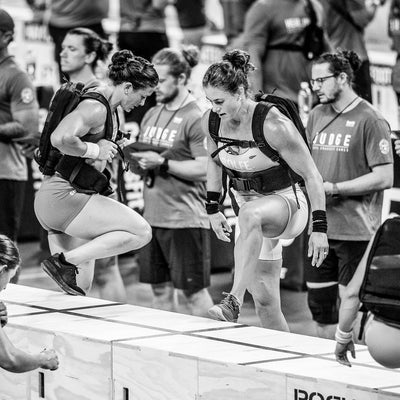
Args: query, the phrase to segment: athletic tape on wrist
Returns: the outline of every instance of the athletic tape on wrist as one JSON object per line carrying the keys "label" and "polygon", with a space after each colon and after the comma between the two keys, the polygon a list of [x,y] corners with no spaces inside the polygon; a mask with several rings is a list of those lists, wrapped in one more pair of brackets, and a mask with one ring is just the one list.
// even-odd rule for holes
{"label": "athletic tape on wrist", "polygon": [[97,159],[99,155],[100,151],[100,147],[96,143],[86,142],[85,143],[87,146],[86,152],[81,156],[84,158],[86,158]]}

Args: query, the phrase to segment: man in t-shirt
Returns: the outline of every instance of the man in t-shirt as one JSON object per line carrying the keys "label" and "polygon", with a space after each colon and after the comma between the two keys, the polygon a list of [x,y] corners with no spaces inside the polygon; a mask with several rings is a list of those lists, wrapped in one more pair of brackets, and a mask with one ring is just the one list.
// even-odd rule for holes
{"label": "man in t-shirt", "polygon": [[206,139],[200,125],[201,111],[186,86],[193,66],[198,62],[199,50],[193,46],[181,51],[165,48],[156,53],[152,60],[160,79],[156,92],[158,105],[148,110],[142,121],[138,142],[128,146],[125,150],[130,158],[133,171],[144,176],[144,217],[152,227],[153,239],[140,253],[140,281],[151,284],[154,297],[153,307],[175,311],[174,297],[174,288],[181,289],[187,299],[190,312],[194,315],[206,316],[208,310],[213,304],[207,289],[210,283],[210,254],[209,221],[205,211],[206,187],[207,153],[205,147]]}
{"label": "man in t-shirt", "polygon": [[383,195],[383,190],[391,187],[393,183],[393,158],[390,140],[390,127],[380,113],[368,102],[358,96],[352,87],[354,73],[361,64],[360,58],[352,50],[323,55],[313,63],[311,85],[321,104],[313,109],[308,120],[307,133],[314,160],[323,178],[327,202],[328,238],[330,247],[328,256],[318,269],[310,265],[306,265],[306,274],[309,307],[317,324],[317,334],[322,337],[333,338],[338,316],[337,300],[345,286],[349,283],[366,248],[369,241],[380,225]]}
{"label": "man in t-shirt", "polygon": [[[0,8],[0,135],[0,233],[7,235],[11,240],[16,241],[20,223],[24,200],[26,182],[28,178],[26,159],[23,153],[25,148],[38,139],[38,105],[35,88],[25,71],[20,68],[8,51],[8,47],[13,39],[14,31],[14,23],[10,15],[4,10]],[[11,281],[16,282],[17,276]]]}
{"label": "man in t-shirt", "polygon": [[[257,70],[252,74],[251,83],[253,93],[262,90],[268,94],[275,90],[275,94],[289,98],[297,104],[301,81],[309,81],[311,61],[307,60],[301,50],[305,36],[305,29],[310,23],[310,12],[305,0],[256,0],[246,13],[243,37],[243,42]],[[320,4],[315,0],[311,0],[312,7],[316,13],[319,24],[322,11]]]}

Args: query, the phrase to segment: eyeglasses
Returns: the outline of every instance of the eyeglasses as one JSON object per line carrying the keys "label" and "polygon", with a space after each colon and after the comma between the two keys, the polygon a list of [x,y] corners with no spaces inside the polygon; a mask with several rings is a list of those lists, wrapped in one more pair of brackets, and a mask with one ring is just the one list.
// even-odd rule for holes
{"label": "eyeglasses", "polygon": [[310,82],[311,86],[315,86],[315,84],[318,84],[320,87],[324,82],[324,81],[332,77],[336,77],[336,74],[332,74],[332,75],[321,77],[314,79],[310,79]]}

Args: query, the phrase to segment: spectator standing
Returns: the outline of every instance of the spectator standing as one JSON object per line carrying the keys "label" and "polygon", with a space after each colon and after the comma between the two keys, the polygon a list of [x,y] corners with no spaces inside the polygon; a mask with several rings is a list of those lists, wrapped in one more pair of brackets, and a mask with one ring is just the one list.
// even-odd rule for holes
{"label": "spectator standing", "polygon": [[332,48],[336,51],[341,49],[346,50],[352,50],[356,52],[360,58],[362,62],[361,66],[354,76],[354,88],[356,93],[363,98],[372,103],[371,81],[369,60],[364,37],[364,30],[373,18],[380,1],[370,0],[326,0],[322,1],[324,12],[324,27]]}
{"label": "spectator standing", "polygon": [[[20,225],[25,193],[25,188],[28,177],[26,159],[24,155],[24,148],[30,140],[37,141],[38,131],[38,104],[34,87],[26,72],[17,65],[13,57],[8,51],[8,47],[13,39],[14,31],[14,22],[10,15],[4,10],[0,8],[0,136],[0,233],[8,236],[11,240],[16,241]],[[17,280],[18,273],[13,279],[14,284]]]}
{"label": "spectator standing", "polygon": [[60,56],[62,48],[62,43],[66,34],[70,29],[78,27],[85,27],[91,29],[103,38],[107,37],[102,26],[102,20],[108,16],[109,6],[109,0],[51,0],[46,11],[47,4],[45,0],[26,0],[33,10],[38,10],[44,13],[45,21],[48,25],[49,33],[53,40],[55,46],[54,51],[54,56],[59,68],[60,78],[60,82],[63,82],[62,75],[62,71],[60,63]]}
{"label": "spectator standing", "polygon": [[383,195],[383,190],[392,186],[393,180],[393,161],[389,125],[379,112],[369,103],[357,95],[352,87],[354,73],[362,62],[352,50],[333,53],[326,53],[313,63],[311,85],[321,104],[312,110],[307,127],[307,134],[312,151],[313,158],[324,180],[324,187],[327,200],[328,236],[330,249],[328,256],[318,269],[306,264],[306,278],[308,290],[308,305],[317,324],[317,334],[322,337],[333,338],[335,325],[338,321],[337,301],[345,287],[350,281],[371,238],[380,225]]}
{"label": "spectator standing", "polygon": [[[15,347],[8,338],[3,328],[7,323],[7,310],[4,304],[0,301],[0,367],[11,372],[20,373],[34,370],[40,368],[54,370],[58,369],[58,358],[53,349],[44,350],[37,354],[29,354]],[[0,235],[0,291],[4,290],[12,277],[16,272],[21,262],[19,252],[14,242],[4,235]]]}
{"label": "spectator standing", "polygon": [[144,197],[144,218],[152,225],[153,239],[140,253],[140,282],[151,283],[154,296],[154,307],[174,310],[174,288],[182,290],[187,300],[192,315],[205,316],[213,303],[207,289],[210,283],[210,247],[209,222],[204,207],[206,192],[205,186],[207,163],[207,154],[205,146],[205,137],[200,124],[202,114],[194,98],[186,86],[193,66],[197,64],[199,55],[196,47],[192,46],[179,51],[167,48],[156,53],[152,60],[160,79],[156,92],[159,105],[149,110],[143,118],[138,143],[145,150],[147,145],[157,151],[143,151],[135,152],[136,145],[127,148],[135,171],[141,174],[152,172],[155,177],[150,181],[145,176]]}
{"label": "spectator standing", "polygon": [[[70,81],[84,83],[86,88],[94,88],[101,85],[101,81],[96,77],[95,72],[98,62],[105,63],[112,48],[111,43],[103,39],[93,31],[87,28],[74,28],[67,32],[62,44],[62,50],[60,55],[62,71],[69,75]],[[101,298],[113,301],[122,302],[126,302],[126,292],[118,266],[118,260],[117,256],[110,257],[96,260],[94,267],[95,267],[94,282],[98,287]],[[117,194],[116,176],[118,167],[118,163],[113,163],[106,166],[113,178],[111,182],[114,192],[110,197],[117,200]],[[70,247],[78,247],[83,241],[76,237]],[[93,274],[93,271],[89,268],[85,268],[85,273]]]}
{"label": "spectator standing", "polygon": [[194,45],[201,48],[202,43],[202,39],[204,35],[207,21],[205,13],[204,0],[176,0],[175,5],[177,12],[180,27],[181,27],[183,35],[182,42],[183,45]]}
{"label": "spectator standing", "polygon": [[[118,34],[118,45],[120,49],[127,49],[131,51],[136,55],[144,58],[150,61],[154,54],[158,51],[169,46],[169,41],[166,33],[165,14],[165,10],[168,0],[120,0],[120,30]],[[156,105],[155,95],[151,95],[142,107],[138,107],[129,113],[125,113],[126,122],[136,123],[138,128],[144,115],[148,109]]]}
{"label": "spectator standing", "polygon": [[[262,90],[268,94],[276,89],[275,94],[288,98],[297,103],[300,83],[309,80],[311,63],[300,50],[292,50],[287,47],[293,46],[302,47],[305,35],[305,29],[310,23],[309,10],[305,0],[257,0],[248,10],[245,19],[243,42],[252,59],[256,69],[250,81],[252,91]],[[311,4],[319,17],[322,11],[318,3],[313,0]]]}

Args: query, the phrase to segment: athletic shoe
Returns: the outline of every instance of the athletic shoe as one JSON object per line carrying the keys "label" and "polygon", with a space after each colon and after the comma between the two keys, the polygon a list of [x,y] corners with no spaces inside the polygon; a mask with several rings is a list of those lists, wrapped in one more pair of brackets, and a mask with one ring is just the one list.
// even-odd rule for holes
{"label": "athletic shoe", "polygon": [[57,253],[44,260],[41,264],[42,268],[60,287],[63,290],[68,294],[73,295],[79,295],[86,296],[85,292],[79,287],[77,285],[76,278],[76,274],[80,272],[78,272],[78,268],[74,265],[66,261],[62,253]]}
{"label": "athletic shoe", "polygon": [[216,320],[224,321],[229,322],[237,322],[240,312],[240,304],[237,298],[233,295],[229,293],[223,292],[223,294],[226,297],[217,305],[215,305],[208,310],[210,317]]}

